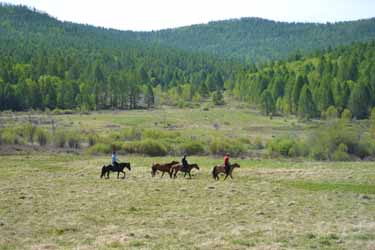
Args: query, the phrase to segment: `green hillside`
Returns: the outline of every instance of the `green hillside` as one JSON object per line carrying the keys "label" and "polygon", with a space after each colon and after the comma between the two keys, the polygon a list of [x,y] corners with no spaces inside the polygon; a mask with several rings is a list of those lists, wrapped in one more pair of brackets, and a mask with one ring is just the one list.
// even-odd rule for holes
{"label": "green hillside", "polygon": [[189,98],[194,97],[201,84],[210,79],[216,79],[215,88],[222,88],[223,81],[232,75],[232,71],[242,66],[236,63],[228,63],[205,54],[188,53],[177,49],[168,49],[158,46],[133,40],[130,32],[124,32],[65,22],[60,22],[46,14],[23,7],[17,7],[3,4],[0,8],[0,109],[24,110],[30,108],[40,109],[69,108],[81,107],[87,109],[117,108],[130,109],[138,107],[142,94],[149,97],[148,104],[152,105],[154,96],[151,89],[158,86],[164,91],[176,86],[189,83],[190,87]]}
{"label": "green hillside", "polygon": [[317,54],[313,56],[289,62],[289,61],[274,63],[267,66],[258,71],[243,73],[232,86],[233,94],[242,100],[261,105],[266,114],[278,112],[286,114],[295,114],[305,118],[319,117],[324,116],[328,113],[338,115],[346,109],[355,117],[360,119],[369,117],[371,108],[375,106],[375,41],[366,43],[356,44]]}
{"label": "green hillside", "polygon": [[207,24],[189,26],[176,29],[171,29],[148,33],[144,33],[139,36],[140,40],[145,40],[171,47],[181,48],[190,51],[197,51],[206,52],[223,57],[242,59],[247,62],[261,62],[273,60],[286,59],[291,53],[301,53],[303,54],[331,47],[336,47],[340,45],[346,45],[360,41],[367,41],[375,38],[375,19],[371,19],[355,21],[323,24],[311,23],[294,23],[278,22],[257,18],[243,18],[224,21],[211,22]]}

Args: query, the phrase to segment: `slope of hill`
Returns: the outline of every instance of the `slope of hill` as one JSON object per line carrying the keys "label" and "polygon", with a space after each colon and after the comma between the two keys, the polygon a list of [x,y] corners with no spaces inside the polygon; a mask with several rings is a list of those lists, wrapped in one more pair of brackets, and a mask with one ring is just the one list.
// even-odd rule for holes
{"label": "slope of hill", "polygon": [[375,41],[338,48],[310,57],[288,62],[280,62],[272,64],[256,72],[248,72],[238,77],[233,86],[233,93],[241,99],[261,105],[266,113],[272,113],[276,112],[296,114],[305,118],[318,117],[323,115],[336,116],[345,111],[346,115],[352,115],[357,118],[368,118],[371,108],[375,106]]}
{"label": "slope of hill", "polygon": [[151,103],[153,98],[152,87],[160,86],[161,89],[166,90],[187,83],[192,86],[188,96],[192,97],[201,84],[212,78],[219,79],[216,83],[218,88],[222,87],[224,79],[230,76],[235,67],[242,67],[238,64],[225,62],[204,54],[187,53],[177,49],[168,49],[134,40],[133,32],[124,32],[65,22],[61,22],[47,15],[25,7],[6,5],[0,5],[0,110],[8,109],[23,110],[29,108],[69,108],[84,107],[89,109],[102,108],[135,108],[142,92],[148,93]]}
{"label": "slope of hill", "polygon": [[300,52],[304,54],[318,50],[341,45],[346,45],[360,41],[367,41],[375,38],[375,18],[364,20],[324,24],[308,23],[294,23],[278,22],[257,18],[243,18],[224,21],[212,22],[205,24],[138,34],[139,39],[153,42],[159,44],[172,47],[181,48],[190,51],[198,51],[207,52],[216,55],[225,57],[241,59],[247,62],[259,62],[273,60],[285,59],[292,53]]}

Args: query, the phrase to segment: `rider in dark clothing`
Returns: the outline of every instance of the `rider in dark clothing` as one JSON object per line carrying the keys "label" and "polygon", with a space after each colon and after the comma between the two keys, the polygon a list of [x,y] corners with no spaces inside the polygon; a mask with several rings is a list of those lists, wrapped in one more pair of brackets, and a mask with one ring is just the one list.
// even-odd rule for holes
{"label": "rider in dark clothing", "polygon": [[182,161],[182,171],[185,172],[186,172],[188,168],[188,164],[187,159],[186,160],[187,155],[183,155],[185,156],[183,157],[181,163]]}

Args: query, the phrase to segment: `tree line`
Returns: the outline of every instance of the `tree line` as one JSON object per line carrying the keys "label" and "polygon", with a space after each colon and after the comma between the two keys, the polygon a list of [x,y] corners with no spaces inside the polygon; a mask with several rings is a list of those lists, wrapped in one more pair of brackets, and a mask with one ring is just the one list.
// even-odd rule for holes
{"label": "tree line", "polygon": [[353,116],[359,119],[367,118],[371,109],[375,104],[375,41],[364,43],[356,44],[327,51],[293,61],[287,61],[271,63],[262,69],[249,71],[237,76],[236,82],[232,88],[233,94],[239,99],[259,104],[266,115],[277,113],[288,114],[294,114],[306,119],[324,117],[327,112],[340,114],[344,112],[351,112]]}

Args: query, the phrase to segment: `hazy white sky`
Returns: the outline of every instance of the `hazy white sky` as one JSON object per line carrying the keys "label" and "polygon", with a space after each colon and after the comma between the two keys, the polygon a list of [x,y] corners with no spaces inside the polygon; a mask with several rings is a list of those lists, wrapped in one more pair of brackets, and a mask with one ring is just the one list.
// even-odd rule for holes
{"label": "hazy white sky", "polygon": [[209,22],[207,21],[244,17],[259,17],[281,21],[320,22],[331,22],[375,17],[375,0],[228,0],[131,0],[107,0],[103,1],[95,0],[0,0],[10,3],[27,5],[46,12],[58,19],[104,27],[109,27],[124,30],[155,30]]}

